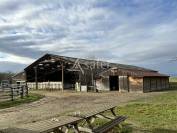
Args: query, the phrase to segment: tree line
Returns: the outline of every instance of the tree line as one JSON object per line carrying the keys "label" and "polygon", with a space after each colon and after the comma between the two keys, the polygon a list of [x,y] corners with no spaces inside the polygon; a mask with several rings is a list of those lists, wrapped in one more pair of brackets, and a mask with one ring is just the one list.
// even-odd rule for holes
{"label": "tree line", "polygon": [[8,81],[12,82],[12,78],[15,74],[11,72],[0,72],[0,82],[3,80],[10,80]]}

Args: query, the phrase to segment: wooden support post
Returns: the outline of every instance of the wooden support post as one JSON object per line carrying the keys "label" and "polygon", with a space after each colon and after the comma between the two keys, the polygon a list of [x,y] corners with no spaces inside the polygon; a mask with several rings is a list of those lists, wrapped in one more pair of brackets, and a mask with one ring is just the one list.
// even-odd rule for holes
{"label": "wooden support post", "polygon": [[78,124],[76,122],[73,126],[74,130],[74,133],[80,133],[78,126]]}
{"label": "wooden support post", "polygon": [[95,93],[96,91],[94,83],[93,70],[92,68],[91,71],[91,81],[92,79],[91,83],[92,81],[92,85],[93,87]]}
{"label": "wooden support post", "polygon": [[79,72],[79,82],[78,80],[79,87],[79,91],[81,91],[81,72],[79,70],[78,74]]}
{"label": "wooden support post", "polygon": [[93,118],[87,118],[86,121],[88,125],[89,128],[93,130],[92,121],[91,123],[92,119]]}
{"label": "wooden support post", "polygon": [[15,100],[14,99],[13,87],[11,87],[11,101]]}
{"label": "wooden support post", "polygon": [[152,81],[151,78],[149,78],[150,82],[150,86],[149,91],[153,90],[151,89],[152,85]]}
{"label": "wooden support post", "polygon": [[28,97],[29,96],[28,93],[29,95],[28,89],[27,82],[25,86],[26,92],[26,96]]}
{"label": "wooden support post", "polygon": [[54,133],[65,133],[59,129],[60,128],[55,128],[53,132]]}
{"label": "wooden support post", "polygon": [[117,116],[115,112],[115,108],[111,108],[113,109],[110,109],[112,114],[113,114],[114,118],[115,117]]}
{"label": "wooden support post", "polygon": [[62,65],[62,92],[64,89],[64,73],[63,62]]}
{"label": "wooden support post", "polygon": [[38,66],[34,67],[35,75],[35,79],[36,87],[36,91],[38,88],[38,82],[37,71],[37,67]]}
{"label": "wooden support post", "polygon": [[25,70],[25,83],[26,95],[28,98],[28,91],[27,78],[27,72]]}
{"label": "wooden support post", "polygon": [[21,99],[23,99],[24,91],[24,86],[19,86],[20,93],[21,97]]}

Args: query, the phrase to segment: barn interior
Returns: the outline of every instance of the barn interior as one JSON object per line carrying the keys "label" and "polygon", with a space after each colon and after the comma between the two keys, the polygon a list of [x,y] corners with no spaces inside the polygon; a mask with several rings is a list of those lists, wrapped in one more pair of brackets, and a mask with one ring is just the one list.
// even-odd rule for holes
{"label": "barn interior", "polygon": [[109,76],[109,79],[110,91],[119,91],[119,76]]}
{"label": "barn interior", "polygon": [[80,82],[82,85],[86,85],[91,87],[94,86],[94,80],[96,71],[88,69],[87,66],[87,65],[82,63],[78,64],[77,65],[76,58],[69,58],[58,56],[46,54],[46,55],[39,59],[35,62],[29,66],[25,69],[26,77],[26,81],[29,82],[62,82],[63,84],[63,88],[66,89],[74,89],[76,82]]}
{"label": "barn interior", "polygon": [[65,89],[72,88],[74,87],[75,83],[79,81],[79,71],[74,70],[76,71],[70,69],[73,65],[72,63],[67,60],[56,58],[52,58],[48,55],[40,59],[36,62],[31,65],[25,69],[26,74],[26,78],[27,82],[54,82],[63,81],[63,84]]}

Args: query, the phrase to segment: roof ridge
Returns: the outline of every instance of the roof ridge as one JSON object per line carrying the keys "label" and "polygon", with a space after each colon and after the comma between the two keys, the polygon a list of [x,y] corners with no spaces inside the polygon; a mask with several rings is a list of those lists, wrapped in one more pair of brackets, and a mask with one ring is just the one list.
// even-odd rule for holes
{"label": "roof ridge", "polygon": [[[125,67],[129,66],[127,67],[133,67],[131,68],[126,68],[129,69],[135,69],[143,71],[147,71],[158,72],[158,71],[146,68],[133,65],[126,64],[116,63],[111,62],[107,61],[98,60],[90,59],[80,58],[65,56],[63,56],[55,54],[45,54],[48,55],[53,56],[57,56],[61,58],[65,58],[76,59],[74,60],[78,59],[84,61],[82,60],[89,61],[99,61],[103,63],[108,63],[112,65],[122,65],[122,67],[123,67],[127,66]],[[119,66],[114,66],[117,67]]]}

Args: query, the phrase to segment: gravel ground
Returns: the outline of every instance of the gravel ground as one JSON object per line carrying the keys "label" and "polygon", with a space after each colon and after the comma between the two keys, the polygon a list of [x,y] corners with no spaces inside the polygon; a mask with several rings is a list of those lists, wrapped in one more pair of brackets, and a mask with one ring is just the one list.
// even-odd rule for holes
{"label": "gravel ground", "polygon": [[77,111],[87,111],[98,107],[106,104],[110,104],[120,106],[132,100],[149,97],[151,96],[158,95],[165,92],[145,93],[122,93],[116,92],[92,93],[82,93],[68,92],[52,91],[54,92],[46,91],[33,91],[33,93],[39,93],[45,95],[46,97],[38,101],[32,103],[20,105],[18,106],[0,110],[0,129],[4,128],[17,126],[23,124],[30,123],[42,120],[48,119],[54,117],[63,116],[69,113]]}

